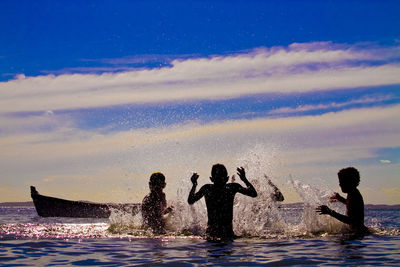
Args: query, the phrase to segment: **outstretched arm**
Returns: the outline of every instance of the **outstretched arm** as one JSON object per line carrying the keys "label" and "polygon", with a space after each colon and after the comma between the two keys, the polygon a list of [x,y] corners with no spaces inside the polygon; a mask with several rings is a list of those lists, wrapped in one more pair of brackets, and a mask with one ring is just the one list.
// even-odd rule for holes
{"label": "outstretched arm", "polygon": [[354,224],[354,219],[348,216],[340,214],[331,209],[325,205],[322,205],[318,207],[317,206],[316,211],[320,214],[326,214],[331,216],[344,223],[349,224]]}
{"label": "outstretched arm", "polygon": [[167,214],[172,212],[174,208],[173,206],[170,206],[163,211],[163,215]]}
{"label": "outstretched arm", "polygon": [[277,186],[274,184],[272,182],[268,177],[269,176],[265,175],[264,176],[267,180],[269,185],[273,188],[274,192],[270,194],[273,201],[284,201],[284,197],[283,195]]}
{"label": "outstretched arm", "polygon": [[237,169],[237,173],[240,178],[245,184],[248,187],[246,188],[240,188],[238,192],[251,197],[257,197],[257,193],[255,189],[251,183],[250,183],[246,177],[244,168],[242,167],[238,168]]}
{"label": "outstretched arm", "polygon": [[188,198],[188,202],[190,205],[194,203],[200,199],[204,196],[204,190],[202,190],[203,188],[200,189],[199,192],[195,193],[197,185],[197,180],[199,176],[197,173],[193,173],[191,180],[193,185],[191,190],[190,191]]}
{"label": "outstretched arm", "polygon": [[346,204],[346,199],[342,197],[339,193],[335,192],[329,199],[330,202],[340,202],[344,204]]}

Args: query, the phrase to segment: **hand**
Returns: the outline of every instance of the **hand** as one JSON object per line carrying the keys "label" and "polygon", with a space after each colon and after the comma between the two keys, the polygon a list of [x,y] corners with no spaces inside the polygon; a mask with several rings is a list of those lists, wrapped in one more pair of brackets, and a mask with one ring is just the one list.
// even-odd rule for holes
{"label": "hand", "polygon": [[339,199],[343,198],[336,192],[329,198],[329,202],[337,202],[341,200]]}
{"label": "hand", "polygon": [[329,214],[331,213],[331,209],[325,205],[322,205],[316,208],[316,212],[318,212],[320,214]]}
{"label": "hand", "polygon": [[199,177],[200,176],[196,173],[193,173],[192,178],[191,176],[191,181],[193,185],[197,185],[197,180]]}
{"label": "hand", "polygon": [[241,168],[237,168],[237,173],[240,178],[243,182],[247,182],[247,177],[246,179],[245,171],[243,167],[239,167]]}
{"label": "hand", "polygon": [[174,208],[175,207],[171,206],[169,207],[164,210],[164,214],[167,214],[172,212]]}

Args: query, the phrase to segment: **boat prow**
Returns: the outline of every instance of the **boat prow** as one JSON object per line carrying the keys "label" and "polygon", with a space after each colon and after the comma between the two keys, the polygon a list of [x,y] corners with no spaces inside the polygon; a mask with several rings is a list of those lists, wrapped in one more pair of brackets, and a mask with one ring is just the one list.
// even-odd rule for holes
{"label": "boat prow", "polygon": [[140,209],[140,204],[134,203],[125,203],[121,204],[115,203],[98,203],[82,201],[75,201],[41,195],[34,186],[31,186],[31,196],[36,210],[39,216],[44,217],[63,217],[86,218],[108,218],[111,214],[112,210],[117,210],[126,212],[134,215],[138,213]]}

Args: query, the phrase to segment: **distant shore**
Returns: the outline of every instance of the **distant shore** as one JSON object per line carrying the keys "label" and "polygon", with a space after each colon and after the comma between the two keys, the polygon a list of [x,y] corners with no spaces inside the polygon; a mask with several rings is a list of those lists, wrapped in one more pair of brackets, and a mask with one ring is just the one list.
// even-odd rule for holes
{"label": "distant shore", "polygon": [[[393,205],[379,204],[366,204],[365,207],[366,210],[372,210],[376,209],[385,210],[399,210],[400,208],[400,204]],[[34,207],[34,205],[32,201],[28,201],[26,202],[4,202],[0,203],[0,207]],[[287,208],[296,207],[298,208],[303,206],[303,203],[289,203],[285,204],[281,204],[280,206]]]}

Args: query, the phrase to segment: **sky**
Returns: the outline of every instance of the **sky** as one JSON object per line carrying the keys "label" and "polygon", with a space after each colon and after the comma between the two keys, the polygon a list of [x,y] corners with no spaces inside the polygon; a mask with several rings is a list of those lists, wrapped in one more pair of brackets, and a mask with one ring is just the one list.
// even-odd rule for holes
{"label": "sky", "polygon": [[29,186],[34,184],[40,193],[69,199],[105,202],[139,202],[148,192],[148,180],[152,172],[162,171],[167,177],[167,199],[173,199],[179,190],[190,186],[191,172],[200,173],[199,184],[208,183],[212,164],[224,163],[230,175],[236,174],[236,167],[244,166],[250,180],[264,182],[264,173],[283,190],[286,203],[302,201],[289,181],[296,181],[322,190],[339,191],[337,171],[348,166],[355,166],[361,173],[360,190],[367,204],[400,204],[400,1],[235,1],[152,1],[101,1],[53,0],[23,1],[1,0],[0,5],[0,202],[30,201]]}

